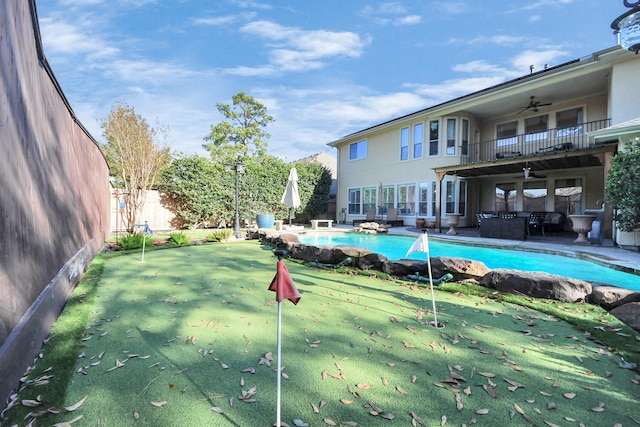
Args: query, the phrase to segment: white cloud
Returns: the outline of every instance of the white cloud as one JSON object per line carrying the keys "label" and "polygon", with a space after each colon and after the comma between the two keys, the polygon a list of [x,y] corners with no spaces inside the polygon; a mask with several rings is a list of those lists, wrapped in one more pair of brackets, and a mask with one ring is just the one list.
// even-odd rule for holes
{"label": "white cloud", "polygon": [[360,15],[370,20],[379,25],[387,25],[391,23],[395,25],[414,25],[421,22],[421,18],[419,15],[409,14],[405,6],[397,2],[385,2],[375,6],[367,5],[360,10]]}
{"label": "white cloud", "polygon": [[415,25],[420,23],[422,18],[418,15],[409,15],[404,17],[403,17],[396,20],[395,23],[397,25]]}
{"label": "white cloud", "polygon": [[359,57],[367,42],[361,39],[355,32],[338,32],[323,30],[304,30],[293,27],[287,27],[268,21],[256,21],[244,25],[240,31],[246,34],[257,36],[265,40],[267,44],[272,49],[269,53],[269,65],[252,68],[244,66],[233,68],[227,71],[234,74],[249,75],[267,75],[271,73],[286,71],[302,71],[321,68],[325,66],[325,60],[336,57]]}
{"label": "white cloud", "polygon": [[[92,33],[86,30],[85,26],[81,27],[74,24],[51,18],[40,18],[40,24],[41,32],[47,35],[43,41],[45,48],[45,53],[49,53],[69,55],[81,55],[88,54],[95,58],[112,56],[118,53],[119,49],[108,45],[110,44],[98,36],[87,35]],[[86,19],[85,22],[90,22],[90,19]]]}

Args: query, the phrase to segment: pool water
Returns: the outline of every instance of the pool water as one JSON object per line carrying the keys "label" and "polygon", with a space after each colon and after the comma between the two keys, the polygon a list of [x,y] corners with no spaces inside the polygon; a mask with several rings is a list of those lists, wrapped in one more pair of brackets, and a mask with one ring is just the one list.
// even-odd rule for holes
{"label": "pool water", "polygon": [[[640,276],[613,269],[591,262],[565,256],[515,250],[499,249],[443,242],[434,240],[429,240],[430,257],[442,256],[457,257],[481,261],[490,269],[503,268],[531,271],[539,271],[589,281],[601,282],[628,289],[640,291]],[[300,235],[301,243],[312,245],[351,245],[368,249],[376,253],[383,255],[392,260],[407,258],[414,259],[425,259],[425,253],[413,253],[406,257],[406,253],[417,237],[390,235],[373,235],[349,233],[332,234]]]}

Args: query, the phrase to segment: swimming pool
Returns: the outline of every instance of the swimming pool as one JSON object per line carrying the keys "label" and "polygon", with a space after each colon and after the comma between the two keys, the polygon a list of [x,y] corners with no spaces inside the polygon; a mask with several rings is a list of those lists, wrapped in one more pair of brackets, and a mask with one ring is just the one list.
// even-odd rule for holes
{"label": "swimming pool", "polygon": [[[430,257],[443,256],[457,257],[481,261],[490,269],[503,268],[531,271],[540,271],[583,280],[601,282],[628,289],[640,291],[640,276],[605,267],[596,263],[564,256],[518,250],[500,249],[443,242],[432,239],[429,242]],[[412,253],[407,257],[406,252],[418,236],[378,235],[372,235],[351,233],[327,234],[318,234],[300,235],[301,243],[312,245],[351,245],[365,248],[394,260],[405,258],[416,259],[425,259],[425,253]]]}

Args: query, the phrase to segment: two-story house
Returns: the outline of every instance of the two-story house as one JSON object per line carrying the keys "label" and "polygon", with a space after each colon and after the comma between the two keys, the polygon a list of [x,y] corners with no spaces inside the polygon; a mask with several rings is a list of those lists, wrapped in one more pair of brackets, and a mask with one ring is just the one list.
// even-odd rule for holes
{"label": "two-story house", "polygon": [[[640,135],[640,56],[616,46],[575,60],[528,74],[516,79],[358,131],[328,144],[337,149],[338,171],[337,211],[347,223],[363,218],[368,210],[373,209],[381,216],[390,208],[396,208],[405,225],[413,225],[419,217],[442,228],[447,212],[460,214],[459,226],[476,226],[476,214],[485,211],[541,211],[560,212],[566,215],[581,214],[585,209],[600,207],[604,196],[605,179],[612,157],[625,138]],[[606,210],[605,235],[611,236],[611,208]]]}

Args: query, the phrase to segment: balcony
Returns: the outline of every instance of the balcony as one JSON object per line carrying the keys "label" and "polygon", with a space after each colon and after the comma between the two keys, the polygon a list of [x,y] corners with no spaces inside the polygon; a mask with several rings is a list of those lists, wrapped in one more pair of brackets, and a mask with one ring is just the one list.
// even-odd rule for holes
{"label": "balcony", "polygon": [[512,137],[479,142],[460,147],[461,151],[460,165],[471,165],[481,163],[494,162],[509,159],[526,158],[570,151],[586,150],[594,147],[590,143],[587,133],[610,126],[611,118],[596,121],[588,122],[572,127],[557,128],[535,133],[516,135]]}

